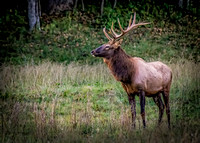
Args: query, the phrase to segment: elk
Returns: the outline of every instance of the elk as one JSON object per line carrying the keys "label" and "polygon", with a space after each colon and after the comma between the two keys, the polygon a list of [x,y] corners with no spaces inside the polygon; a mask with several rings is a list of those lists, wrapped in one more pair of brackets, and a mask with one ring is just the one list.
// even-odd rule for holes
{"label": "elk", "polygon": [[[122,86],[127,93],[129,102],[131,106],[132,124],[133,128],[135,128],[136,109],[136,105],[135,96],[138,95],[140,101],[141,115],[143,123],[143,127],[146,128],[145,115],[145,97],[152,97],[154,101],[159,108],[159,113],[158,126],[161,122],[162,118],[165,106],[166,107],[166,111],[168,122],[168,126],[170,129],[170,116],[169,95],[172,78],[172,72],[170,68],[166,65],[160,61],[152,62],[146,62],[142,59],[138,57],[132,57],[127,54],[121,47],[122,37],[132,30],[139,26],[148,24],[150,23],[141,23],[135,24],[136,18],[136,13],[134,13],[134,19],[130,18],[128,27],[124,30],[121,25],[119,19],[118,20],[119,27],[122,33],[118,34],[113,30],[113,22],[109,33],[106,32],[106,28],[102,28],[104,33],[109,42],[91,51],[91,54],[95,57],[102,57],[104,62],[105,62],[116,80],[121,82]],[[164,105],[161,96],[161,92],[164,100]]]}

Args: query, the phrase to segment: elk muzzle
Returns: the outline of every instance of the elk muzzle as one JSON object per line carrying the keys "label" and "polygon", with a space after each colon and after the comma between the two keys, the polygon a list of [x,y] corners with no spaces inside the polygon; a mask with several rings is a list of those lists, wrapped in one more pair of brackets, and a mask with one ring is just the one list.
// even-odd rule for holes
{"label": "elk muzzle", "polygon": [[91,55],[95,57],[100,56],[100,55],[102,52],[102,46],[99,47],[91,51]]}
{"label": "elk muzzle", "polygon": [[95,53],[93,49],[91,52],[92,57],[93,55],[94,57],[94,53]]}

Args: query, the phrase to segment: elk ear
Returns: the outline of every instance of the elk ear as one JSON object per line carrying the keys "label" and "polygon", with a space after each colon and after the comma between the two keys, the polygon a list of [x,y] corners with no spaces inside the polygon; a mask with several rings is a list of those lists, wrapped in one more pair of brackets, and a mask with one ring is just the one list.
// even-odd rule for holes
{"label": "elk ear", "polygon": [[121,44],[123,40],[124,39],[120,39],[120,40],[115,42],[115,47],[118,48]]}
{"label": "elk ear", "polygon": [[121,39],[119,40],[119,44],[120,46],[123,41],[123,39]]}

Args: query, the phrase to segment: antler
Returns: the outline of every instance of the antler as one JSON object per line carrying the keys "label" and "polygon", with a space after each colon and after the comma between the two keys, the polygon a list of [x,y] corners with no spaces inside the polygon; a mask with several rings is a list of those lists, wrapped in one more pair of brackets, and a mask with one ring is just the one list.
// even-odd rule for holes
{"label": "antler", "polygon": [[118,35],[113,29],[113,25],[114,25],[112,21],[111,31],[110,29],[109,33],[110,32],[112,37],[110,37],[110,35],[106,32],[106,28],[103,29],[103,31],[108,40],[113,43],[117,40],[121,38],[125,35],[130,31],[133,29],[137,28],[139,26],[148,24],[150,23],[141,23],[135,24],[136,17],[136,13],[134,13],[134,17],[132,22],[132,15],[129,21],[129,24],[126,30],[123,29],[118,18],[118,21],[119,27],[121,31],[120,35],[119,33]]}

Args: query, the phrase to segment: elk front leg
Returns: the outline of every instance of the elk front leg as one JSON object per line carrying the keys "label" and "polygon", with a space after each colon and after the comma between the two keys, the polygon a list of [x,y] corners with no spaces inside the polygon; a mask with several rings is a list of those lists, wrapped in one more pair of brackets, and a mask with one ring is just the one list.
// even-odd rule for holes
{"label": "elk front leg", "polygon": [[146,127],[145,116],[145,93],[142,89],[139,93],[140,102],[141,110],[141,115],[143,122],[143,127],[145,128]]}
{"label": "elk front leg", "polygon": [[133,94],[129,95],[129,102],[131,106],[132,122],[132,127],[135,128],[135,124],[136,112],[136,107],[135,96],[136,95]]}

